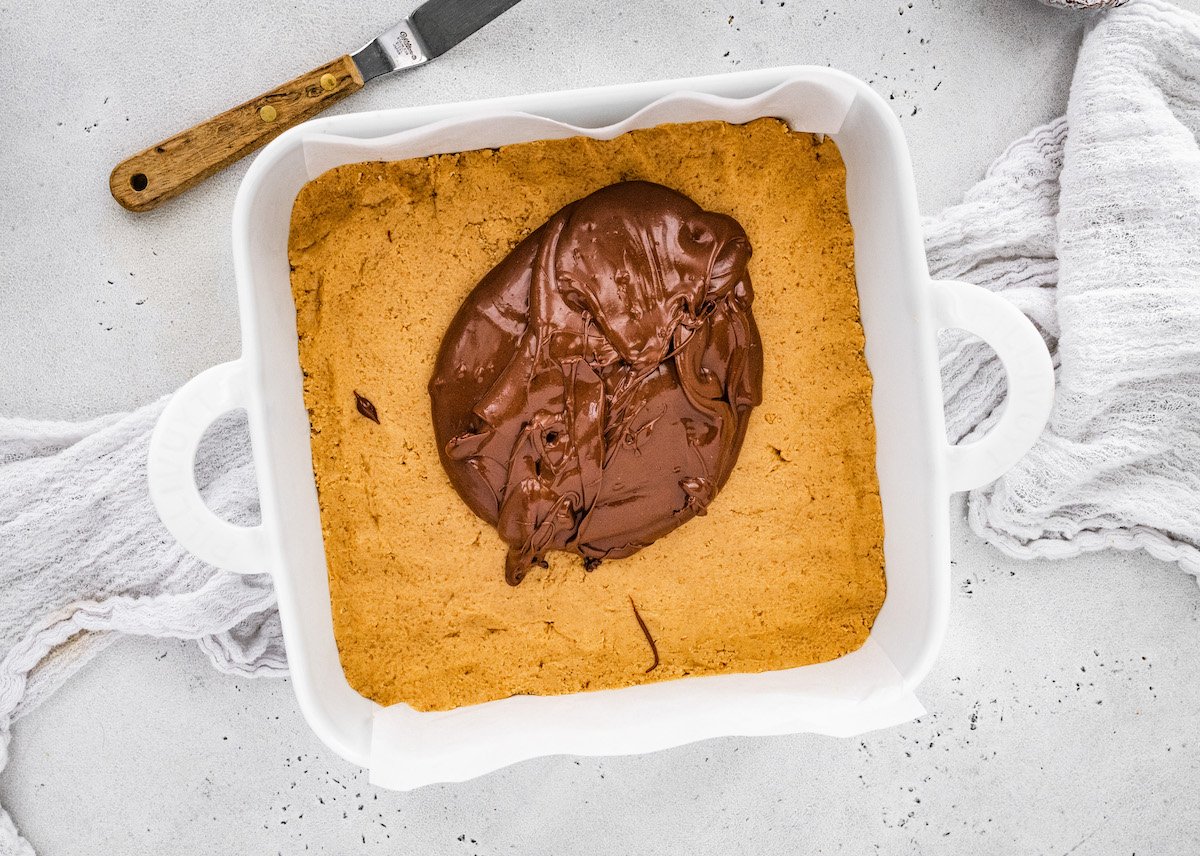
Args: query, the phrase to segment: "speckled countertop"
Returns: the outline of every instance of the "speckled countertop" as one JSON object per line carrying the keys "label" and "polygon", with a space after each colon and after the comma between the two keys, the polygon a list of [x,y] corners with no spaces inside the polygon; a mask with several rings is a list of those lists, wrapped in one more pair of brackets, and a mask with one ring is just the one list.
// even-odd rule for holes
{"label": "speckled countertop", "polygon": [[[943,655],[919,693],[931,713],[914,724],[848,742],[811,736],[710,742],[643,757],[532,761],[467,784],[401,794],[379,791],[315,740],[301,719],[286,681],[237,681],[214,674],[189,644],[129,639],[108,650],[16,728],[10,764],[0,778],[0,796],[41,854],[384,853],[472,854],[671,853],[1175,854],[1200,851],[1200,750],[1194,730],[1200,711],[1200,594],[1191,576],[1141,555],[1097,555],[1056,564],[1010,562],[969,534],[954,502],[953,616]],[[65,2],[38,6],[0,2],[0,70],[14,85],[0,91],[0,136],[10,167],[0,173],[0,413],[72,419],[142,403],[239,351],[228,219],[243,163],[186,199],[148,215],[128,215],[107,197],[106,173],[121,156],[364,41],[405,11],[383,0]],[[912,147],[922,208],[932,212],[956,199],[1013,137],[1061,112],[1085,15],[1044,9],[1032,0],[916,0],[893,3],[757,0],[596,3],[527,0],[488,30],[426,69],[372,86],[337,109],[357,110],[804,62],[834,65],[863,77],[894,103]]]}

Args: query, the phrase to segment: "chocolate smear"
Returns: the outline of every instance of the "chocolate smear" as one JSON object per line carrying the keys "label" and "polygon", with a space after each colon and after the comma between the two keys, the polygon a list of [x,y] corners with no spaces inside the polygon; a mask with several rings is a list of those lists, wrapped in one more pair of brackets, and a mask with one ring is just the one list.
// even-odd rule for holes
{"label": "chocolate smear", "polygon": [[761,402],[763,348],[751,310],[753,298],[748,268],[752,248],[744,230],[734,218],[705,210],[683,194],[657,184],[635,181],[610,185],[562,208],[486,275],[466,299],[445,334],[429,386],[438,454],[453,486],[474,513],[495,526],[508,547],[504,578],[514,586],[552,550],[574,552],[589,561],[629,556],[707,510],[736,463],[752,408]]}
{"label": "chocolate smear", "polygon": [[358,413],[380,425],[380,420],[375,405],[368,399],[357,391],[354,391],[356,406]]}
{"label": "chocolate smear", "polygon": [[658,667],[660,661],[656,644],[645,622],[640,615],[634,602],[630,595],[629,599],[635,618],[647,641],[651,649],[653,656],[653,663],[646,671],[647,674]]}

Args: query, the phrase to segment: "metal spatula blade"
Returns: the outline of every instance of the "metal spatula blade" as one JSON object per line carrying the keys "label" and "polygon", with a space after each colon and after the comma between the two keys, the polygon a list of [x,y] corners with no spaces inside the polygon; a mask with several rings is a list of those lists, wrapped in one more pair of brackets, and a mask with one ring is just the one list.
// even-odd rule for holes
{"label": "metal spatula blade", "polygon": [[439,56],[484,26],[516,4],[520,0],[428,0],[411,15],[410,19],[429,51],[431,57]]}
{"label": "metal spatula blade", "polygon": [[383,74],[415,67],[441,55],[515,5],[520,0],[428,0],[408,17],[370,42],[352,56],[364,79],[368,81]]}

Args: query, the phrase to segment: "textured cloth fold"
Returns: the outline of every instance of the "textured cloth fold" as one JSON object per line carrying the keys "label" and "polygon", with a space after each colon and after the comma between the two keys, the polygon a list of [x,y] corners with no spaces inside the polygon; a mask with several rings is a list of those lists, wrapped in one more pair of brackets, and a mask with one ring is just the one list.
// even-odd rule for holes
{"label": "textured cloth fold", "polygon": [[[1059,386],[1049,426],[1030,453],[995,484],[969,494],[970,526],[996,547],[1018,558],[1061,558],[1100,548],[1142,549],[1200,576],[1200,145],[1200,19],[1159,0],[1139,0],[1100,19],[1083,41],[1065,117],[1035,130],[1009,147],[959,205],[926,222],[927,253],[933,275],[973,281],[1005,296],[1036,322],[1053,353]],[[950,440],[955,441],[987,429],[1002,402],[1005,384],[998,362],[986,347],[959,334],[945,334],[942,365]]]}
{"label": "textured cloth fold", "polygon": [[[266,575],[242,576],[212,569],[183,550],[159,522],[146,487],[146,462],[150,431],[166,400],[129,412],[78,424],[0,419],[0,678],[0,769],[6,764],[12,725],[120,634],[196,639],[216,669],[243,676],[287,673],[272,585]],[[257,497],[244,420],[230,415],[212,426],[197,457],[196,479],[213,511],[239,524],[256,522]],[[6,814],[0,810],[0,854],[32,854]]]}
{"label": "textured cloth fold", "polygon": [[[975,532],[1013,557],[1056,558],[1104,548],[1142,549],[1200,576],[1200,128],[1200,20],[1159,0],[1134,0],[1097,18],[1083,44],[1065,117],[1035,130],[1009,147],[960,203],[926,222],[927,253],[934,276],[973,282],[1005,296],[1034,321],[1053,353],[1060,384],[1049,426],[1031,452],[999,481],[968,496],[968,517]],[[245,675],[284,675],[286,663],[269,577],[219,572],[185,553],[157,520],[147,492],[145,466],[150,431],[164,404],[161,400],[128,414],[109,415],[83,424],[0,419],[0,768],[6,762],[11,726],[120,633],[194,639],[218,670]],[[945,333],[941,346],[948,438],[956,442],[983,434],[1002,411],[1006,380],[991,349],[961,333]],[[253,469],[243,418],[230,414],[211,428],[197,456],[196,479],[212,510],[235,523],[253,523],[258,515]],[[32,854],[7,814],[0,810],[0,854]]]}

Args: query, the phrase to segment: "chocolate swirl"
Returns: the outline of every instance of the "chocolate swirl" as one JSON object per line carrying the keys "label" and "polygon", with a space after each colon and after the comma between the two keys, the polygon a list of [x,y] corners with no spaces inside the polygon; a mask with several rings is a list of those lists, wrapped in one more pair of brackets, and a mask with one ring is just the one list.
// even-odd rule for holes
{"label": "chocolate swirl", "polygon": [[447,329],[429,386],[435,432],[443,465],[455,489],[477,515],[494,525],[509,548],[504,577],[514,586],[551,550],[578,552],[590,570],[602,559],[629,556],[704,511],[725,482],[738,456],[751,409],[761,401],[762,346],[751,311],[752,293],[747,267],[752,249],[743,228],[731,217],[705,211],[684,195],[657,184],[629,182],[608,186],[564,207],[514,249],[472,291]]}

